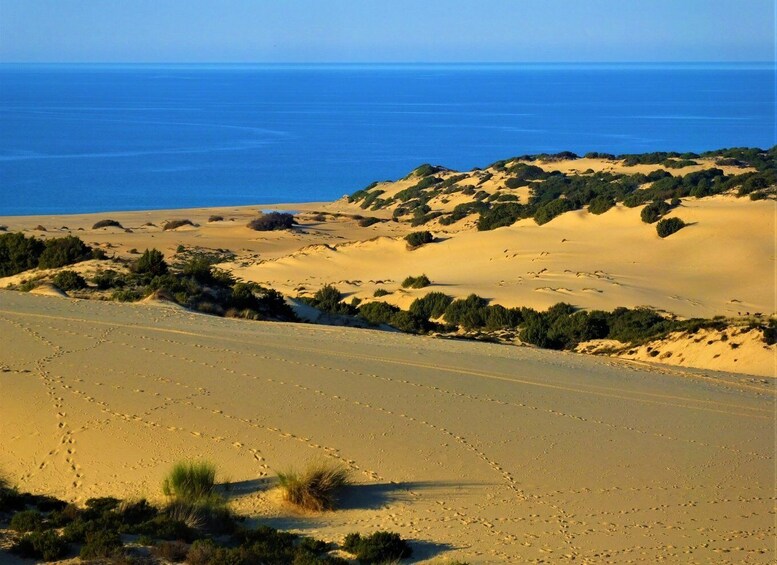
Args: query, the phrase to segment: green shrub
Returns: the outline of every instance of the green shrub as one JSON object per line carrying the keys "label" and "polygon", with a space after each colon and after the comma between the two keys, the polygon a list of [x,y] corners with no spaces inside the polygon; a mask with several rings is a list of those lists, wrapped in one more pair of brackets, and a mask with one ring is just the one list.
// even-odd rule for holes
{"label": "green shrub", "polygon": [[41,529],[43,525],[43,517],[41,513],[35,510],[24,510],[15,513],[11,519],[9,526],[12,530],[19,532],[31,532]]}
{"label": "green shrub", "polygon": [[393,327],[401,331],[411,333],[420,333],[425,332],[428,328],[428,321],[407,311],[400,310],[393,315],[388,323]]}
{"label": "green shrub", "polygon": [[292,214],[276,212],[273,212],[262,215],[248,223],[248,228],[258,231],[264,231],[287,230],[292,229],[296,222]]}
{"label": "green shrub", "polygon": [[155,545],[151,550],[151,554],[159,559],[169,562],[176,563],[186,561],[190,545],[179,541],[164,541]]}
{"label": "green shrub", "polygon": [[92,226],[92,229],[98,229],[108,227],[116,227],[122,229],[124,228],[121,223],[117,221],[109,219],[105,219],[97,222]]}
{"label": "green shrub", "polygon": [[0,235],[0,277],[11,276],[38,266],[39,258],[45,247],[42,241],[34,237],[27,237],[20,233],[4,233]]}
{"label": "green shrub", "polygon": [[59,288],[66,291],[71,290],[76,290],[86,288],[87,285],[85,280],[81,275],[74,271],[70,270],[65,270],[57,273],[52,280],[53,284]]}
{"label": "green shrub", "polygon": [[219,222],[224,221],[224,217],[220,215],[212,215],[208,217],[208,222]]}
{"label": "green shrub", "polygon": [[303,471],[299,472],[292,469],[278,474],[280,484],[283,494],[284,500],[303,509],[315,511],[331,510],[335,508],[337,497],[342,489],[351,483],[349,470],[339,465],[323,462],[316,462],[308,465]]}
{"label": "green shrub", "polygon": [[359,309],[359,315],[371,324],[376,325],[385,324],[389,324],[392,318],[400,309],[397,307],[384,302],[377,301],[362,305]]}
{"label": "green shrub", "polygon": [[417,232],[413,232],[405,236],[405,240],[410,248],[416,248],[428,243],[432,242],[434,239],[433,235],[428,231],[419,231]]}
{"label": "green shrub", "polygon": [[196,226],[191,220],[187,219],[178,219],[176,220],[172,220],[165,223],[162,227],[163,231],[167,231],[179,228],[185,226]]}
{"label": "green shrub", "polygon": [[641,218],[644,223],[654,223],[660,219],[661,217],[672,209],[671,205],[662,200],[658,200],[646,205],[641,212]]}
{"label": "green shrub", "polygon": [[423,288],[430,285],[431,283],[430,279],[424,274],[414,277],[409,275],[402,283],[402,288],[411,288],[416,289]]}
{"label": "green shrub", "polygon": [[204,460],[199,462],[180,462],[175,464],[163,481],[162,489],[164,494],[185,501],[193,502],[210,499],[214,492],[216,472],[216,466]]}
{"label": "green shrub", "polygon": [[165,275],[168,271],[168,267],[163,255],[158,249],[146,249],[141,256],[132,266],[132,271],[139,274],[146,274],[154,276]]}
{"label": "green shrub", "polygon": [[343,297],[342,293],[333,285],[327,284],[316,292],[312,299],[310,300],[310,304],[322,311],[338,315],[352,315],[356,313],[356,309],[350,305],[341,301]]}
{"label": "green shrub", "polygon": [[515,203],[499,204],[488,210],[482,211],[478,220],[477,227],[478,231],[485,231],[511,225],[520,219],[530,215],[530,208],[521,204]]}
{"label": "green shrub", "polygon": [[369,536],[364,537],[357,533],[348,534],[344,540],[343,548],[350,553],[354,554],[361,564],[385,563],[411,557],[413,548],[397,534],[383,531],[378,531]]}
{"label": "green shrub", "polygon": [[106,290],[112,288],[123,288],[126,284],[126,279],[116,271],[111,269],[99,270],[93,277],[92,282],[101,290]]}
{"label": "green shrub", "polygon": [[436,319],[442,316],[453,300],[452,297],[441,292],[431,292],[421,298],[417,298],[410,304],[409,311],[413,314],[425,320]]}
{"label": "green shrub", "polygon": [[674,217],[673,218],[663,219],[657,223],[656,228],[657,233],[661,238],[665,238],[681,229],[687,225],[680,218]]}
{"label": "green shrub", "polygon": [[588,207],[588,211],[592,214],[599,215],[605,213],[615,205],[614,199],[604,196],[597,196],[590,201]]}
{"label": "green shrub", "polygon": [[56,238],[47,240],[44,245],[45,246],[40,256],[38,266],[44,269],[61,267],[92,258],[92,248],[83,243],[78,237],[72,236],[68,236],[61,238]]}
{"label": "green shrub", "polygon": [[366,218],[362,218],[358,221],[358,225],[361,227],[368,227],[374,224],[379,223],[382,221],[380,218],[372,217],[364,217]]}
{"label": "green shrub", "polygon": [[11,547],[11,551],[24,558],[35,559],[41,559],[47,562],[62,559],[66,555],[69,550],[69,545],[53,530],[29,533],[16,541]]}
{"label": "green shrub", "polygon": [[447,307],[444,314],[446,322],[457,326],[461,326],[467,329],[471,329],[484,326],[485,320],[485,310],[488,304],[487,300],[475,294],[471,294],[465,299],[458,299],[451,302]]}
{"label": "green shrub", "polygon": [[560,215],[575,208],[573,203],[566,199],[555,199],[539,207],[534,215],[534,220],[538,225],[542,225],[550,221]]}
{"label": "green shrub", "polygon": [[101,530],[87,533],[85,544],[82,546],[79,557],[84,560],[93,559],[110,558],[118,556],[121,552],[123,544],[117,531]]}
{"label": "green shrub", "polygon": [[373,296],[374,297],[380,297],[384,296],[389,295],[392,293],[382,288],[379,288],[374,291]]}

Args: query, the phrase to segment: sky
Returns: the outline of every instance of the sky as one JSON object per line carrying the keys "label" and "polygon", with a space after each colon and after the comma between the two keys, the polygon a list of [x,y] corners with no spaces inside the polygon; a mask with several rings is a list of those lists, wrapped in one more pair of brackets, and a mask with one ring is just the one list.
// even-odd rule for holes
{"label": "sky", "polygon": [[0,0],[0,62],[42,62],[55,63],[98,62],[262,63],[581,62],[706,62],[775,61],[775,0]]}

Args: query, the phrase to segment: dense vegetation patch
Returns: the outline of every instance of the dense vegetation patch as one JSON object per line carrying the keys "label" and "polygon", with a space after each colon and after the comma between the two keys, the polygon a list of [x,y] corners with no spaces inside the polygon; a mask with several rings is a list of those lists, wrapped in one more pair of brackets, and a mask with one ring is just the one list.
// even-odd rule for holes
{"label": "dense vegetation patch", "polygon": [[71,236],[41,240],[33,236],[28,237],[21,233],[1,233],[0,238],[0,277],[11,276],[37,267],[42,269],[57,268],[94,258],[104,258],[103,251],[92,249],[77,237]]}
{"label": "dense vegetation patch", "polygon": [[413,249],[434,241],[434,236],[428,231],[416,231],[418,232],[413,232],[405,236],[405,240],[410,248]]}
{"label": "dense vegetation patch", "polygon": [[98,229],[108,227],[114,227],[118,228],[123,229],[123,227],[121,223],[115,220],[109,219],[105,219],[97,222],[93,224],[92,229]]}
{"label": "dense vegetation patch", "polygon": [[665,238],[674,233],[675,233],[687,225],[680,218],[674,217],[673,218],[663,219],[657,223],[656,228],[657,233],[661,238]]}
{"label": "dense vegetation patch", "polygon": [[197,226],[191,220],[187,219],[175,219],[177,220],[172,220],[165,223],[162,227],[163,231],[167,231],[179,228],[185,226]]}
{"label": "dense vegetation patch", "polygon": [[416,289],[423,288],[430,285],[431,283],[430,279],[424,274],[417,276],[409,276],[405,278],[401,284],[402,288],[409,288]]}
{"label": "dense vegetation patch", "polygon": [[258,231],[264,231],[287,230],[292,229],[296,222],[293,215],[288,213],[274,212],[264,214],[248,223],[248,228]]}

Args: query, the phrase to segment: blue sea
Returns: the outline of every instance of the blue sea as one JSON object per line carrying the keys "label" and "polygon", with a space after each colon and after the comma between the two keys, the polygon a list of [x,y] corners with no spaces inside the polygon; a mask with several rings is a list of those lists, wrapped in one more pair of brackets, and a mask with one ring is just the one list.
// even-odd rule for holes
{"label": "blue sea", "polygon": [[733,146],[769,147],[775,144],[775,66],[767,64],[734,65],[334,65],[312,66],[190,65],[0,65],[0,215],[38,214],[332,200],[374,181],[399,178],[424,161],[464,170],[520,154],[561,151],[626,153],[675,150],[695,152]]}

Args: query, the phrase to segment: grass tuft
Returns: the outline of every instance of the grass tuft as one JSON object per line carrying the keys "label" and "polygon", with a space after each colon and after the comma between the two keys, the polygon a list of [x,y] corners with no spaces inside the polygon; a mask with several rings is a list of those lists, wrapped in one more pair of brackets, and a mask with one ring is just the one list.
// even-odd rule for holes
{"label": "grass tuft", "polygon": [[175,465],[164,480],[162,486],[163,493],[168,496],[189,502],[193,502],[210,499],[214,494],[216,470],[215,465],[207,461],[195,462],[180,462]]}
{"label": "grass tuft", "polygon": [[306,510],[317,511],[332,510],[336,507],[338,493],[345,487],[351,484],[350,472],[340,465],[321,461],[310,464],[301,472],[292,469],[278,474],[279,479],[284,498],[287,502]]}

